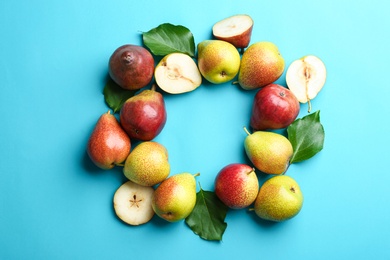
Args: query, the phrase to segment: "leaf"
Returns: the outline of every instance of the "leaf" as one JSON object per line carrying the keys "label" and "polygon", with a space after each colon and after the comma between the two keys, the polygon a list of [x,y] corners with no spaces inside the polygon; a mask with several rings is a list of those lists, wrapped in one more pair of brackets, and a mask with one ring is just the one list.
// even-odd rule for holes
{"label": "leaf", "polygon": [[185,220],[186,224],[191,228],[193,232],[202,238],[206,240],[214,240],[221,241],[224,232],[227,226],[227,222],[224,222],[228,209],[217,197],[214,192],[209,191],[205,191],[201,188],[197,194],[196,204],[192,212]]}
{"label": "leaf", "polygon": [[110,78],[107,82],[104,88],[103,92],[106,104],[116,113],[119,112],[123,104],[126,100],[134,95],[136,91],[132,90],[126,90],[122,88],[118,85]]}
{"label": "leaf", "polygon": [[150,50],[154,55],[159,55],[164,56],[171,53],[176,52],[184,53],[189,55],[189,56],[193,57],[195,52],[195,44],[193,35],[188,28],[180,25],[175,26],[169,23],[164,23],[155,28],[143,33],[143,42]]}
{"label": "leaf", "polygon": [[296,120],[287,128],[288,138],[292,144],[294,151],[292,158],[290,159],[290,163],[294,163],[306,160],[312,157],[323,149],[324,139],[325,134],[324,129],[320,121],[320,110],[306,116],[301,119]]}

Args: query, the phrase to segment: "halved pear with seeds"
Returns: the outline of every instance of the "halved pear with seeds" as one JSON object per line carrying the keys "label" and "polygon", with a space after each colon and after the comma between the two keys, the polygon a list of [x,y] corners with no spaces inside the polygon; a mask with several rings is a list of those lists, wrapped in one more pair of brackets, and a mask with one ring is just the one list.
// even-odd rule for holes
{"label": "halved pear with seeds", "polygon": [[152,187],[142,186],[135,183],[131,181],[127,181],[118,188],[114,195],[113,201],[114,209],[116,214],[121,220],[130,225],[139,225],[144,224],[151,220],[154,215],[154,212],[152,208],[152,198],[154,193],[154,189]]}
{"label": "halved pear with seeds", "polygon": [[189,55],[181,53],[172,53],[165,56],[158,64],[155,69],[154,73],[156,82],[159,87],[166,92],[173,94],[178,94],[193,91],[201,85],[202,81],[202,77],[197,66],[195,62]]}
{"label": "halved pear with seeds", "polygon": [[324,64],[321,59],[316,56],[312,55],[308,55],[301,58],[292,62],[288,68],[286,74],[286,82],[288,87],[295,95],[300,103],[308,103],[309,106],[308,110],[310,113],[311,107],[310,100],[314,99],[320,91],[324,85],[326,80],[327,73],[326,68]]}

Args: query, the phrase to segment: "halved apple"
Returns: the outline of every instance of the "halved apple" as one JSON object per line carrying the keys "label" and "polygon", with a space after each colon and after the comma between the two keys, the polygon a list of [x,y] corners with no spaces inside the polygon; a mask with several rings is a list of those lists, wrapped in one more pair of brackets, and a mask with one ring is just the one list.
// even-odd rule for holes
{"label": "halved apple", "polygon": [[158,64],[155,69],[154,73],[156,82],[159,87],[166,92],[173,94],[178,94],[192,91],[199,87],[202,81],[202,77],[197,66],[195,62],[189,55],[181,53],[172,53],[165,56]]}
{"label": "halved apple", "polygon": [[308,55],[301,58],[292,62],[288,68],[286,72],[286,82],[288,87],[294,94],[297,98],[300,103],[308,103],[308,112],[312,111],[311,110],[311,105],[310,100],[314,99],[320,91],[324,85],[326,80],[327,73],[326,68],[324,64],[321,59],[316,56],[312,55]]}
{"label": "halved apple", "polygon": [[237,48],[245,48],[249,45],[252,33],[254,23],[252,18],[248,15],[244,14],[238,14],[240,15],[235,15],[224,19],[214,24],[212,31],[215,38],[229,42]]}

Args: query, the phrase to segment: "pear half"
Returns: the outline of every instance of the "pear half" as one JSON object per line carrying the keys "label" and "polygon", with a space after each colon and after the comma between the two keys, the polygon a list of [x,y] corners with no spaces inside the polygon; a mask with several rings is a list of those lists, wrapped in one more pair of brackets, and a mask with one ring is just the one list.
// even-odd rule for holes
{"label": "pear half", "polygon": [[155,79],[157,84],[160,88],[166,92],[173,94],[178,94],[192,91],[199,87],[202,81],[202,77],[197,66],[195,62],[189,55],[181,53],[172,53],[165,56],[158,64],[155,69]]}
{"label": "pear half", "polygon": [[326,68],[324,64],[321,59],[316,56],[312,55],[308,55],[301,58],[292,62],[288,68],[286,74],[286,82],[288,87],[294,94],[297,98],[300,103],[308,103],[309,107],[307,112],[310,112],[311,108],[310,100],[314,99],[320,91],[324,85],[326,80],[327,73]]}
{"label": "pear half", "polygon": [[147,223],[154,216],[154,212],[152,208],[152,198],[155,190],[151,187],[139,185],[131,181],[127,181],[118,188],[114,195],[113,201],[114,209],[116,214],[121,220],[130,225],[139,225]]}
{"label": "pear half", "polygon": [[234,15],[226,18],[214,24],[212,29],[213,35],[216,39],[223,40],[229,42],[238,48],[246,48],[249,44],[251,37],[253,27],[254,23],[252,18],[248,15],[244,14],[237,14],[239,15]]}

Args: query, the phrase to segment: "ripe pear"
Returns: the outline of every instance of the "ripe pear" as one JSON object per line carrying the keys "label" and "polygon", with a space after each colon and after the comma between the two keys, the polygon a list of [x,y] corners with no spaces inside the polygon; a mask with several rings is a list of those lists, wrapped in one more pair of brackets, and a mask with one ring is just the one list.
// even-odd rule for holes
{"label": "ripe pear", "polygon": [[96,166],[102,169],[112,169],[115,165],[120,164],[125,161],[129,154],[130,153],[131,143],[130,139],[126,133],[121,127],[115,116],[108,112],[102,115],[97,122],[93,131],[88,141],[87,148],[87,152],[89,156]]}
{"label": "ripe pear", "polygon": [[118,85],[124,89],[132,90],[136,90],[140,89],[144,87],[152,81],[154,70],[154,59],[151,53],[144,47],[130,44],[126,44],[117,48],[110,57],[109,62],[109,75]]}
{"label": "ripe pear", "polygon": [[284,59],[281,55],[277,47],[274,43],[270,42],[256,42],[248,47],[244,52],[242,56],[241,63],[241,67],[238,76],[238,82],[243,89],[250,90],[260,88],[276,81],[282,74],[284,70],[285,64]]}
{"label": "ripe pear", "polygon": [[147,89],[128,99],[123,105],[120,112],[120,123],[131,139],[135,139],[145,141],[149,141],[153,139],[161,132],[165,125],[167,118],[167,116],[164,99],[161,93],[157,92],[152,88],[151,90]]}
{"label": "ripe pear", "polygon": [[278,222],[284,221],[290,219],[299,213],[303,205],[303,195],[297,182],[291,177],[284,175],[275,176],[267,180],[261,187],[255,202],[254,208],[256,213],[260,218]]}
{"label": "ripe pear", "polygon": [[274,132],[262,131],[257,131],[251,134],[245,129],[248,135],[245,139],[244,144],[245,150],[248,157],[255,167],[259,170],[267,174],[281,174],[285,172],[288,168],[290,159],[293,154],[293,149],[292,145],[288,139],[284,136],[280,134]]}
{"label": "ripe pear", "polygon": [[170,172],[170,165],[168,159],[168,153],[166,148],[162,144],[152,141],[148,141],[140,143],[136,146],[126,159],[125,164],[123,170],[125,176],[130,180],[140,185],[145,186],[152,186],[157,184],[161,182],[167,178]]}
{"label": "ripe pear", "polygon": [[156,189],[153,196],[152,201],[152,207],[156,214],[160,217],[170,222],[174,222],[179,221],[186,218],[192,211],[195,206],[196,202],[196,186],[195,177],[199,175],[199,174],[192,175],[192,174],[184,172],[179,174],[174,175],[163,181]]}
{"label": "ripe pear", "polygon": [[240,55],[236,47],[230,43],[225,41],[219,40],[204,40],[198,44],[198,64],[199,70],[204,78],[210,82],[216,84],[220,84],[232,80],[238,73],[240,66]]}

